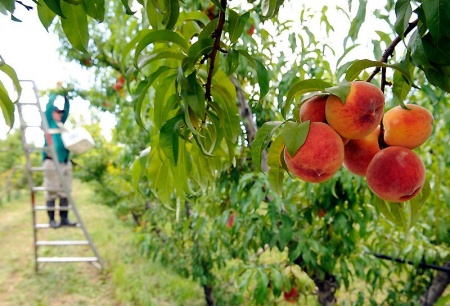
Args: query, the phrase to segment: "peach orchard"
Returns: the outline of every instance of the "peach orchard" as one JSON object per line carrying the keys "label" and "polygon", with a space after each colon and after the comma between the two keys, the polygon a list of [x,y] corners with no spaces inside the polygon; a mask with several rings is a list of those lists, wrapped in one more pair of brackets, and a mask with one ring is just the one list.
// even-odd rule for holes
{"label": "peach orchard", "polygon": [[[450,90],[450,1],[380,0],[369,16],[368,8],[376,1],[330,2],[319,9],[288,0],[235,1],[219,0],[167,1],[41,0],[34,10],[23,1],[0,0],[0,11],[16,22],[15,12],[27,9],[32,14],[38,13],[43,27],[59,35],[62,55],[69,61],[75,61],[93,73],[92,88],[79,88],[75,82],[65,89],[68,95],[85,97],[98,110],[113,113],[117,119],[113,142],[103,141],[96,126],[89,127],[98,140],[98,149],[73,158],[79,163],[78,178],[91,183],[100,201],[116,208],[119,215],[134,219],[139,242],[137,249],[151,260],[159,260],[187,278],[194,278],[203,288],[207,305],[243,305],[289,303],[321,305],[431,304],[441,298],[442,306],[449,298],[447,287],[450,260],[449,245],[449,130],[447,101]],[[14,121],[14,102],[0,83],[2,114],[11,127]],[[19,77],[3,58],[0,70],[10,78],[20,93]],[[361,33],[369,17],[374,17],[381,28],[368,27],[379,38],[370,40]],[[338,25],[346,24],[346,35],[342,41],[333,41]],[[371,55],[361,59],[360,45],[370,45]],[[285,19],[288,9],[298,24]]]}

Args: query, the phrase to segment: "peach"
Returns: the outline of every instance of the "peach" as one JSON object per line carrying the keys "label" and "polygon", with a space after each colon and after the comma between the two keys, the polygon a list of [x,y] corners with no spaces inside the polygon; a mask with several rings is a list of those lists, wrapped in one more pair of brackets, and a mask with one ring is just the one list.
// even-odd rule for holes
{"label": "peach", "polygon": [[325,107],[328,96],[326,95],[317,95],[307,100],[301,105],[299,113],[301,122],[309,121],[314,122],[322,122],[326,123],[325,111]]}
{"label": "peach", "polygon": [[366,175],[367,168],[374,155],[380,151],[380,147],[378,141],[380,133],[380,129],[378,126],[373,132],[363,138],[350,140],[344,147],[344,152],[345,154],[343,163],[346,169],[352,173],[357,175],[364,176]]}
{"label": "peach", "polygon": [[400,106],[397,106],[391,109],[386,112],[383,119],[384,130],[384,140],[387,145],[392,146],[400,146],[412,149],[416,148],[423,144],[428,139],[432,132],[433,128],[433,121],[434,119],[430,111],[420,105],[407,104],[407,109]]}
{"label": "peach", "polygon": [[344,146],[341,138],[331,127],[324,123],[318,122],[311,122],[308,134],[304,143],[298,150],[292,158],[286,149],[284,149],[284,155],[285,163],[289,171],[299,178],[307,182],[316,183],[324,182],[329,179],[338,171],[342,164],[344,157]]}
{"label": "peach", "polygon": [[421,190],[425,181],[425,167],[421,159],[410,149],[398,146],[392,146],[384,149],[377,153],[373,158],[368,167],[366,175],[367,183],[370,189],[381,199],[392,202],[403,202],[414,198]]}
{"label": "peach", "polygon": [[384,109],[385,99],[383,92],[376,85],[362,81],[355,81],[350,84],[350,90],[346,98],[345,105],[336,95],[330,95],[327,101],[325,109],[326,119],[329,125],[339,133],[343,137],[350,139],[356,139],[364,137],[370,134],[379,124],[382,118]]}

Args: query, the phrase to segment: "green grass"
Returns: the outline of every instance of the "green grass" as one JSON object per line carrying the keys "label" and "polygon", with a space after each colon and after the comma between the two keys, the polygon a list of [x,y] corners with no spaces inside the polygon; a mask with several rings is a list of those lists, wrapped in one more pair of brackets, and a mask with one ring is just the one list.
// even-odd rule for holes
{"label": "green grass", "polygon": [[[129,305],[205,305],[201,288],[195,283],[180,277],[166,268],[139,255],[134,240],[133,228],[117,218],[112,209],[91,201],[92,191],[85,185],[76,182],[73,195],[84,222],[103,261],[105,268],[103,272],[86,263],[50,263],[40,266],[39,274],[35,274],[34,265],[32,219],[30,197],[25,191],[20,198],[0,204],[0,305],[5,306],[28,305],[44,306],[69,305],[112,305],[116,306]],[[83,239],[84,237],[80,228],[39,229],[39,240]],[[94,256],[88,247],[72,246],[40,248],[39,254],[47,256]],[[38,223],[47,223],[46,211],[38,212]],[[39,195],[36,205],[44,205],[43,197]],[[69,212],[71,219],[75,219],[73,212]]]}

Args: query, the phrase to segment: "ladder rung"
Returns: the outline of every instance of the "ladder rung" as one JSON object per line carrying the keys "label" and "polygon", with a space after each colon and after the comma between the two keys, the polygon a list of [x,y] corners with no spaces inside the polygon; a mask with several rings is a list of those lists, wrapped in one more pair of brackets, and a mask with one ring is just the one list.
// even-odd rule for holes
{"label": "ladder rung", "polygon": [[39,210],[52,211],[68,211],[72,209],[72,205],[71,207],[70,205],[66,207],[62,207],[54,206],[56,207],[40,206],[33,206],[33,208],[35,211]]}
{"label": "ladder rung", "polygon": [[20,101],[15,104],[20,105],[33,105],[37,106],[38,104],[35,102],[20,102]]}
{"label": "ladder rung", "polygon": [[[41,224],[35,224],[35,228],[38,229],[52,228],[49,226],[51,225],[47,223],[43,223]],[[65,227],[70,228],[76,228],[81,227],[80,223],[78,223],[74,226],[64,226],[58,227],[58,229],[61,228]]]}
{"label": "ladder rung", "polygon": [[94,262],[98,261],[98,258],[96,257],[38,257],[37,260],[37,262],[41,263],[52,262]]}
{"label": "ladder rung", "polygon": [[23,130],[29,128],[40,128],[41,130],[42,126],[40,125],[28,125],[22,124],[21,127]]}
{"label": "ladder rung", "polygon": [[56,191],[54,192],[59,191],[64,191],[64,189],[46,189],[46,188],[42,186],[37,186],[39,187],[32,187],[32,190],[35,191]]}
{"label": "ladder rung", "polygon": [[89,241],[79,240],[81,241],[38,241],[36,242],[36,246],[63,246],[82,245],[89,245]]}
{"label": "ladder rung", "polygon": [[31,167],[31,171],[43,171],[46,169],[43,167]]}

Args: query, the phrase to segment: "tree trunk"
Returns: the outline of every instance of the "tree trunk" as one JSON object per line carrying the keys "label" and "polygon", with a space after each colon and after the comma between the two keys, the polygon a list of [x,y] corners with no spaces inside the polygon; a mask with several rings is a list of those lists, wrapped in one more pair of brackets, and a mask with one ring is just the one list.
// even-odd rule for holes
{"label": "tree trunk", "polygon": [[334,276],[329,274],[326,274],[324,279],[314,278],[314,281],[318,288],[319,289],[318,294],[318,300],[321,306],[332,306],[336,304],[336,300],[335,293],[338,287],[338,284]]}
{"label": "tree trunk", "polygon": [[213,288],[210,286],[204,285],[203,287],[205,296],[206,304],[209,306],[214,306],[215,304],[214,298],[213,295]]}
{"label": "tree trunk", "polygon": [[[443,271],[439,271],[427,290],[419,300],[421,306],[430,306],[434,304],[439,298],[445,290],[450,282],[450,273]],[[446,262],[444,266],[450,269],[450,262]]]}
{"label": "tree trunk", "polygon": [[[257,131],[257,127],[253,119],[253,115],[246,99],[243,91],[239,83],[235,78],[231,77],[230,79],[234,85],[236,89],[237,98],[238,102],[238,106],[239,112],[241,119],[246,131],[248,145],[250,148],[255,136]],[[267,152],[263,150],[261,158],[261,167],[264,172],[268,172],[267,159]]]}

